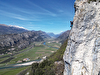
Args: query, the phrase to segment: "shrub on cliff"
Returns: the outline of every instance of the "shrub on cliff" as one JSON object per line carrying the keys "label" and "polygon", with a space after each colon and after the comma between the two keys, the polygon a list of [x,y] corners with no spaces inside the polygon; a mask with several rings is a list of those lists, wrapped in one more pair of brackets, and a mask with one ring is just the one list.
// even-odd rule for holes
{"label": "shrub on cliff", "polygon": [[36,63],[32,64],[30,75],[56,75],[54,73],[54,69],[52,68],[54,65],[53,66],[50,64],[53,64],[51,61],[45,60],[43,62],[39,64],[40,63]]}

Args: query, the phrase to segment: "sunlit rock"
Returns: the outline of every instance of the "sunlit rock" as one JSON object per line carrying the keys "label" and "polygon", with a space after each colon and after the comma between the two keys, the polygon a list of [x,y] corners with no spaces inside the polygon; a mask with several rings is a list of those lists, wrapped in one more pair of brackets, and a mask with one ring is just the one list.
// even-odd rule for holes
{"label": "sunlit rock", "polygon": [[99,75],[100,67],[100,4],[97,0],[97,2],[90,2],[87,0],[76,0],[75,5],[75,12],[76,10],[73,22],[73,26],[70,32],[68,43],[63,59],[64,59],[65,65],[64,75]]}

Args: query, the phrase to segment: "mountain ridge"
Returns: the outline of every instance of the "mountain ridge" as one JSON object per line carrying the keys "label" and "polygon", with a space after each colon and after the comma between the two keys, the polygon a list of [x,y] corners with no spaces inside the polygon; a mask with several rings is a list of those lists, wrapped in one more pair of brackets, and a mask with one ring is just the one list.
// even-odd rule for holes
{"label": "mountain ridge", "polygon": [[31,43],[36,42],[44,41],[45,39],[52,38],[44,32],[40,31],[27,31],[29,32],[17,33],[19,34],[15,33],[17,34],[12,34],[0,35],[0,54],[7,52],[8,52],[10,51],[8,50],[13,48],[11,47],[16,48],[18,49],[14,49],[15,51],[23,49],[29,46]]}
{"label": "mountain ridge", "polygon": [[21,33],[29,31],[30,30],[27,30],[21,27],[21,28],[18,26],[11,26],[4,24],[0,24],[0,35],[12,34]]}
{"label": "mountain ridge", "polygon": [[61,43],[65,43],[63,42],[68,39],[70,31],[71,30],[68,30],[66,31],[62,33],[61,32],[61,36],[60,34],[56,39],[56,40],[60,40]]}
{"label": "mountain ridge", "polygon": [[[43,41],[43,38],[37,33],[36,32],[24,32],[24,33],[19,33],[19,34],[7,34],[7,35],[2,35],[0,36],[0,55],[2,53],[8,52],[9,50],[8,49],[11,49],[13,47],[13,48],[17,48],[17,50],[20,50],[26,48],[27,46],[36,41]],[[7,49],[7,50],[6,49]],[[16,50],[15,50],[16,51]]]}

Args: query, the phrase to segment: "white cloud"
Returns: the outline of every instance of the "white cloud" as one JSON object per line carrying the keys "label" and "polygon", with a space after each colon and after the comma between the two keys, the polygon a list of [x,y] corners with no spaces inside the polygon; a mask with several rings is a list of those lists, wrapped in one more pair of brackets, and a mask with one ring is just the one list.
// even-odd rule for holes
{"label": "white cloud", "polygon": [[28,17],[24,15],[25,16],[22,15],[9,12],[8,11],[0,10],[0,14],[1,14],[5,16],[10,17],[15,19],[24,20],[37,21],[41,21],[39,18],[39,17],[34,16],[36,17],[32,16]]}
{"label": "white cloud", "polygon": [[59,32],[63,32],[65,31],[61,31]]}
{"label": "white cloud", "polygon": [[44,11],[43,13],[41,12],[42,13],[36,12],[39,14],[49,15],[53,16],[57,16],[58,15],[44,8],[40,7],[40,6],[33,3],[29,1],[28,2],[29,4],[33,6],[33,5],[38,9],[40,9]]}

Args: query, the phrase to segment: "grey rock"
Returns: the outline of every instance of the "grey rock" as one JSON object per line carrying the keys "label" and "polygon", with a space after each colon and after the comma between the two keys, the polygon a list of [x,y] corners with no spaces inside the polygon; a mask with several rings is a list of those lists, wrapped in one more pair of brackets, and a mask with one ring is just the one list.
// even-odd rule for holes
{"label": "grey rock", "polygon": [[69,37],[68,44],[65,52],[63,58],[65,62],[65,66],[64,75],[99,75],[100,73],[100,3],[98,2],[92,2],[88,3],[88,0],[76,0],[75,5],[75,10],[76,10],[73,22],[73,26],[70,32]]}

